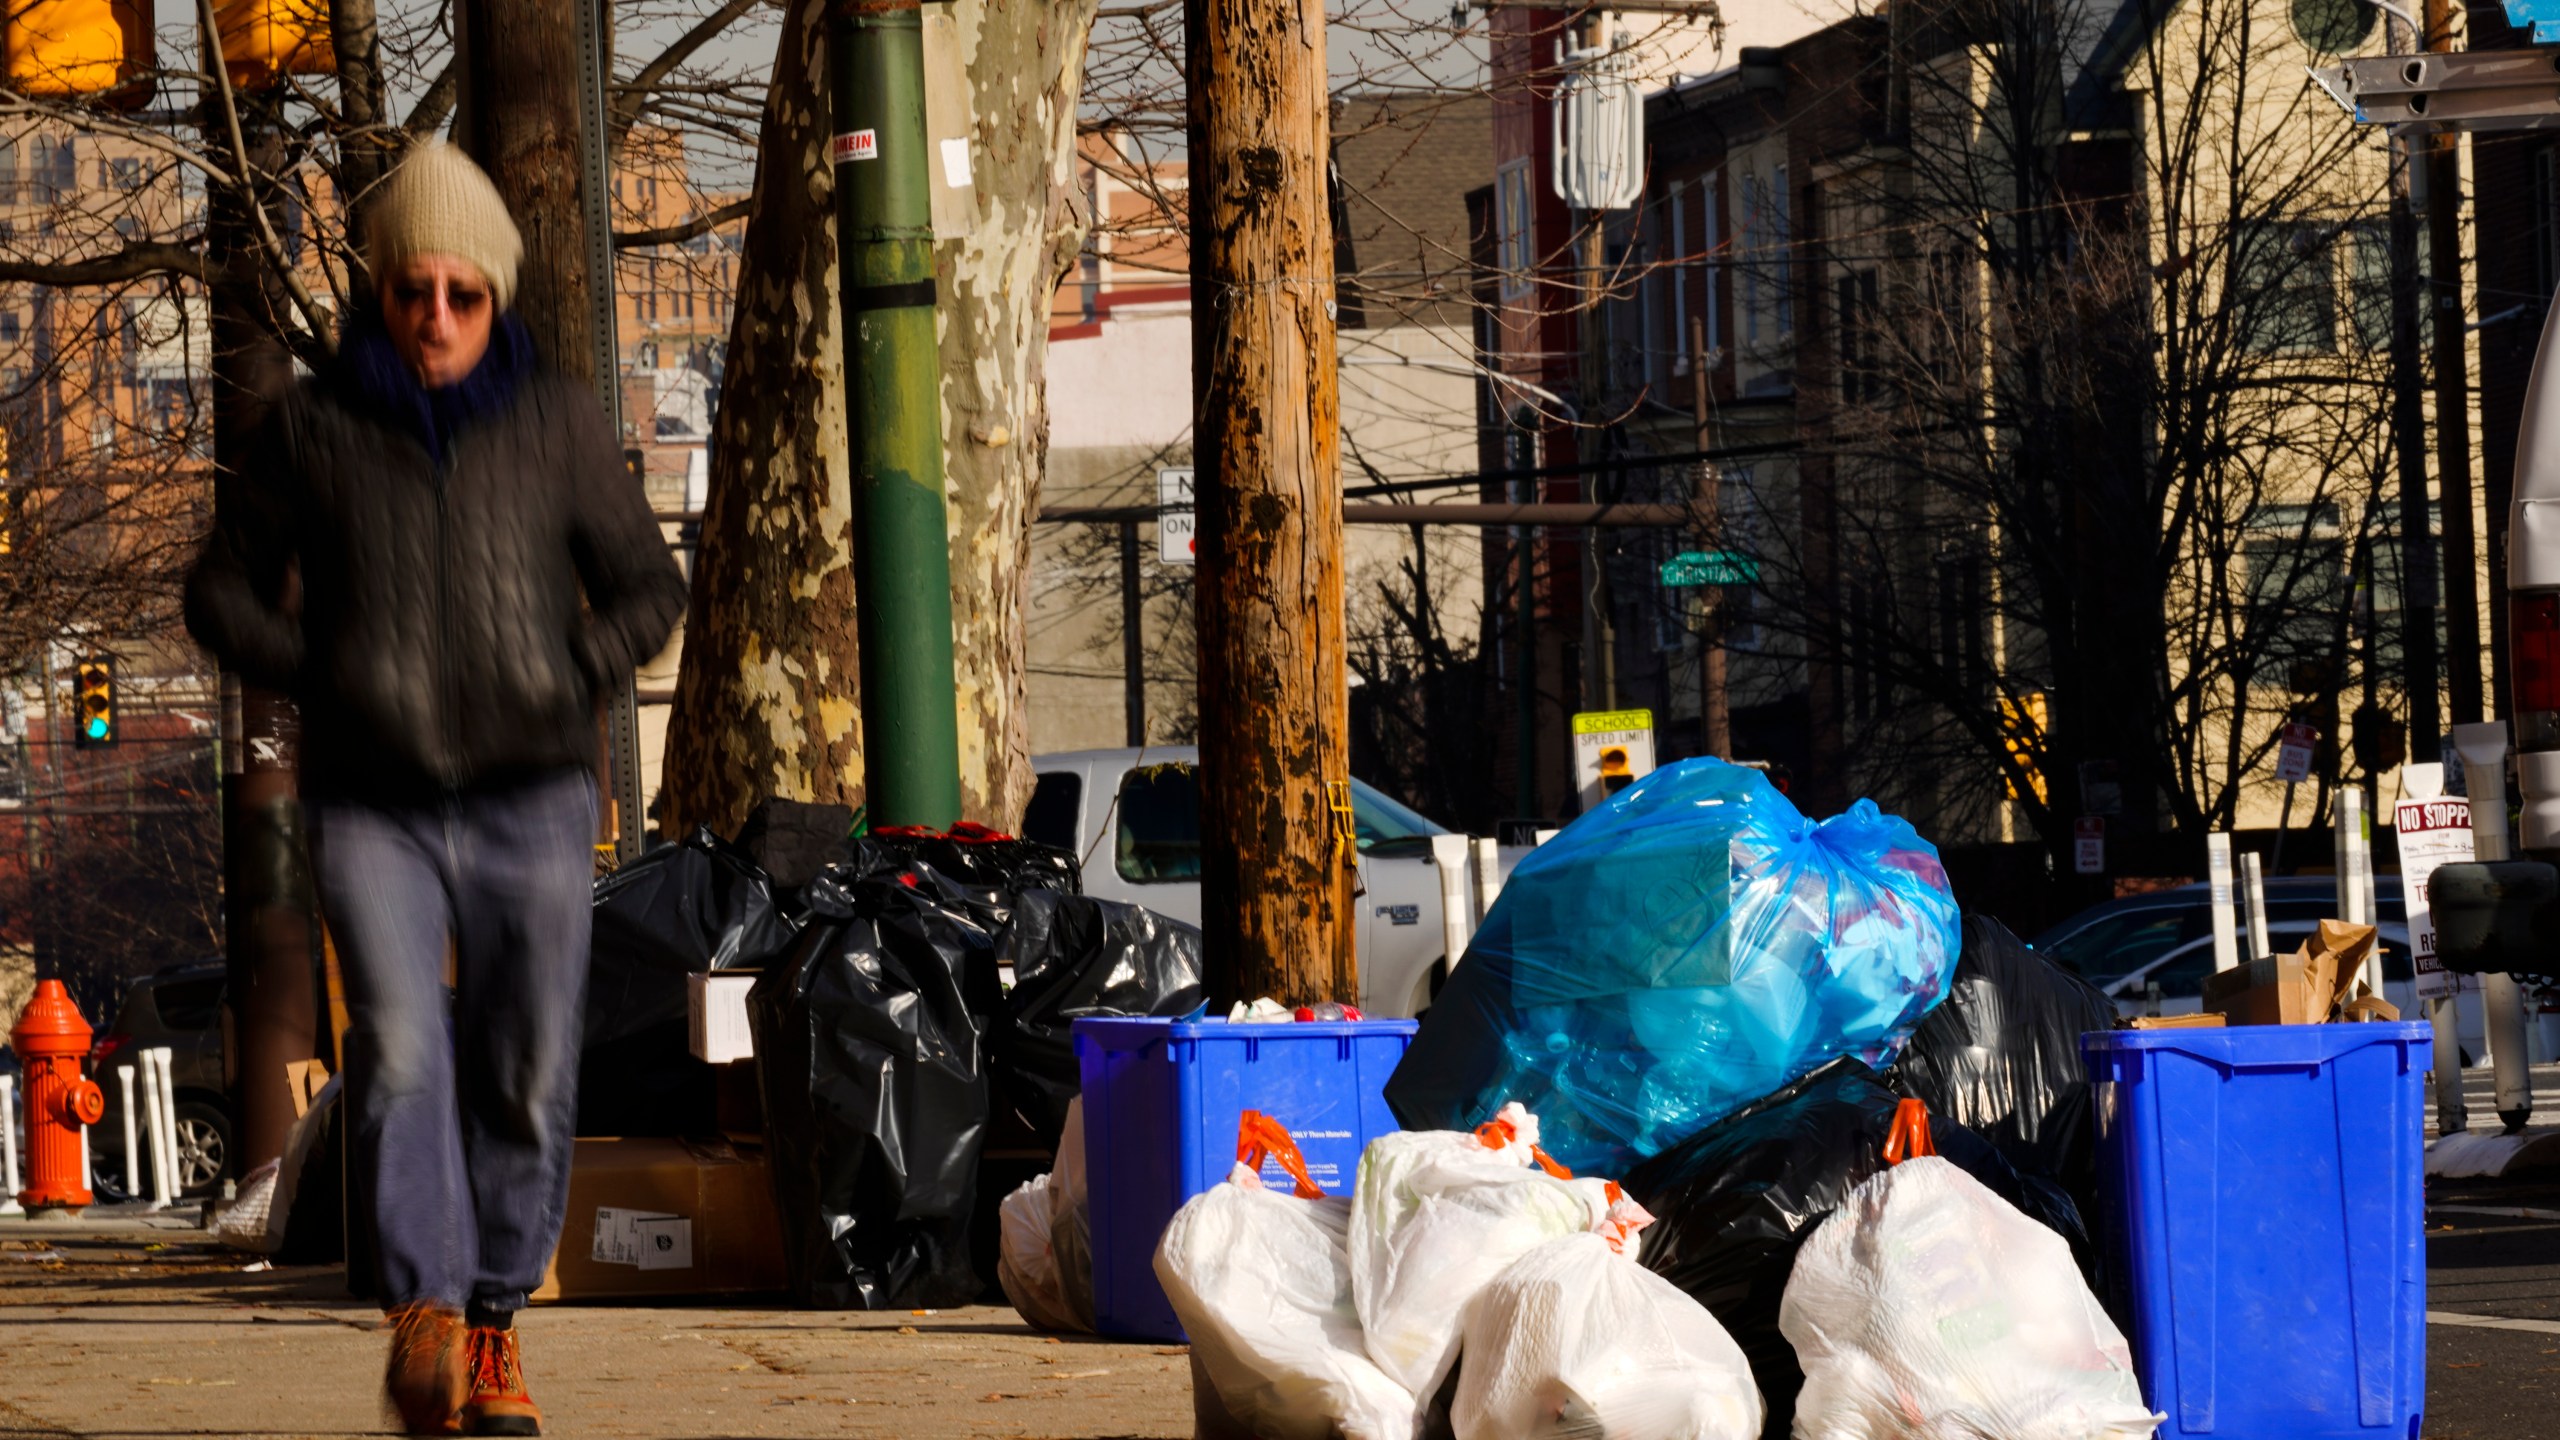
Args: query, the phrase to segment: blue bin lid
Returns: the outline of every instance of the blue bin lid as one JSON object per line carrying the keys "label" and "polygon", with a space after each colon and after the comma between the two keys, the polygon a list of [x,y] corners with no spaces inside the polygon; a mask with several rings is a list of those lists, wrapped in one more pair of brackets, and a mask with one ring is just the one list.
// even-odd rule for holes
{"label": "blue bin lid", "polygon": [[1310,1039],[1415,1034],[1420,1022],[1409,1019],[1364,1019],[1360,1021],[1237,1023],[1215,1018],[1192,1019],[1097,1017],[1074,1020],[1071,1033],[1079,1040],[1089,1038],[1106,1050],[1134,1049],[1168,1040],[1219,1037],[1263,1039]]}
{"label": "blue bin lid", "polygon": [[2089,1058],[2131,1052],[2170,1051],[2229,1066],[2319,1065],[2373,1044],[2432,1044],[2433,1026],[2423,1021],[2397,1021],[2091,1031],[2082,1035],[2082,1052]]}

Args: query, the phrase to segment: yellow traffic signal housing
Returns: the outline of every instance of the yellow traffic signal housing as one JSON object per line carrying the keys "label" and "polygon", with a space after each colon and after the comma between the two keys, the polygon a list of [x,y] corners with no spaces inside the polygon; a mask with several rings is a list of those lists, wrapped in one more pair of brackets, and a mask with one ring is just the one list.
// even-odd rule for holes
{"label": "yellow traffic signal housing", "polygon": [[246,89],[265,88],[285,74],[327,74],[335,71],[335,57],[328,21],[328,0],[216,0],[215,13],[222,53],[236,86]]}
{"label": "yellow traffic signal housing", "polygon": [[22,94],[38,96],[101,96],[118,108],[135,109],[149,103],[151,88],[147,75],[153,61],[151,0],[6,0],[5,22],[0,24],[0,50],[5,50],[8,85]]}
{"label": "yellow traffic signal housing", "polygon": [[111,745],[117,741],[117,715],[113,659],[98,655],[81,661],[76,666],[76,695],[74,709],[75,745],[82,748]]}
{"label": "yellow traffic signal housing", "polygon": [[[2048,711],[2045,693],[2028,692],[2017,700],[2002,696],[1999,705],[2005,737],[2004,748],[2026,775],[2036,801],[2043,804],[2049,796],[2041,762],[2048,725]],[[2024,798],[2014,779],[2003,781],[2007,800],[2020,801]]]}

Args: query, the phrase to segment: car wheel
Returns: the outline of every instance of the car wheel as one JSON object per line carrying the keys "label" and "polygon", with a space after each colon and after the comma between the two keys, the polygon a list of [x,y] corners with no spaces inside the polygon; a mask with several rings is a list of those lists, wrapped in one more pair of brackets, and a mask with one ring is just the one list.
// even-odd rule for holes
{"label": "car wheel", "polygon": [[213,1193],[229,1166],[229,1132],[227,1118],[216,1106],[190,1100],[176,1106],[175,1126],[177,1149],[175,1169],[181,1195],[191,1197]]}
{"label": "car wheel", "polygon": [[103,1204],[116,1204],[126,1202],[134,1198],[125,1192],[120,1158],[113,1160],[103,1156],[93,1155],[90,1187],[97,1201]]}

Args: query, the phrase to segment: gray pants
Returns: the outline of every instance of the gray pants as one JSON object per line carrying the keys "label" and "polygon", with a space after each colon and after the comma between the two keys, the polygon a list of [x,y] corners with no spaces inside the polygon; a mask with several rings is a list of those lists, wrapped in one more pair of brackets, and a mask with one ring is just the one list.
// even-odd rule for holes
{"label": "gray pants", "polygon": [[[372,1196],[385,1308],[419,1301],[495,1314],[517,1311],[541,1281],[561,1230],[572,1146],[598,800],[590,775],[565,770],[517,784],[449,794],[431,802],[396,807],[321,798],[311,805],[315,875],[344,974],[350,1024],[347,1042],[351,1160]],[[449,943],[454,983],[449,1004],[444,983]]]}

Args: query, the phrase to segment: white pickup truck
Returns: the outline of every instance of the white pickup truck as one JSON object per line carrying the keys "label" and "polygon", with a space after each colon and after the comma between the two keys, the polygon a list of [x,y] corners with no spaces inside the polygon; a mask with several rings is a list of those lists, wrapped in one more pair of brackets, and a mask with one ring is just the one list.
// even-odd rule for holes
{"label": "white pickup truck", "polygon": [[[1167,746],[1067,752],[1034,758],[1037,786],[1021,827],[1026,837],[1079,855],[1086,894],[1130,902],[1197,926],[1201,920],[1199,791],[1196,748]],[[1357,907],[1361,1010],[1376,1017],[1411,1017],[1428,1006],[1452,960],[1443,942],[1441,888],[1429,837],[1451,832],[1356,779],[1350,783],[1363,893]],[[1505,874],[1523,851],[1506,846],[1501,857]]]}

